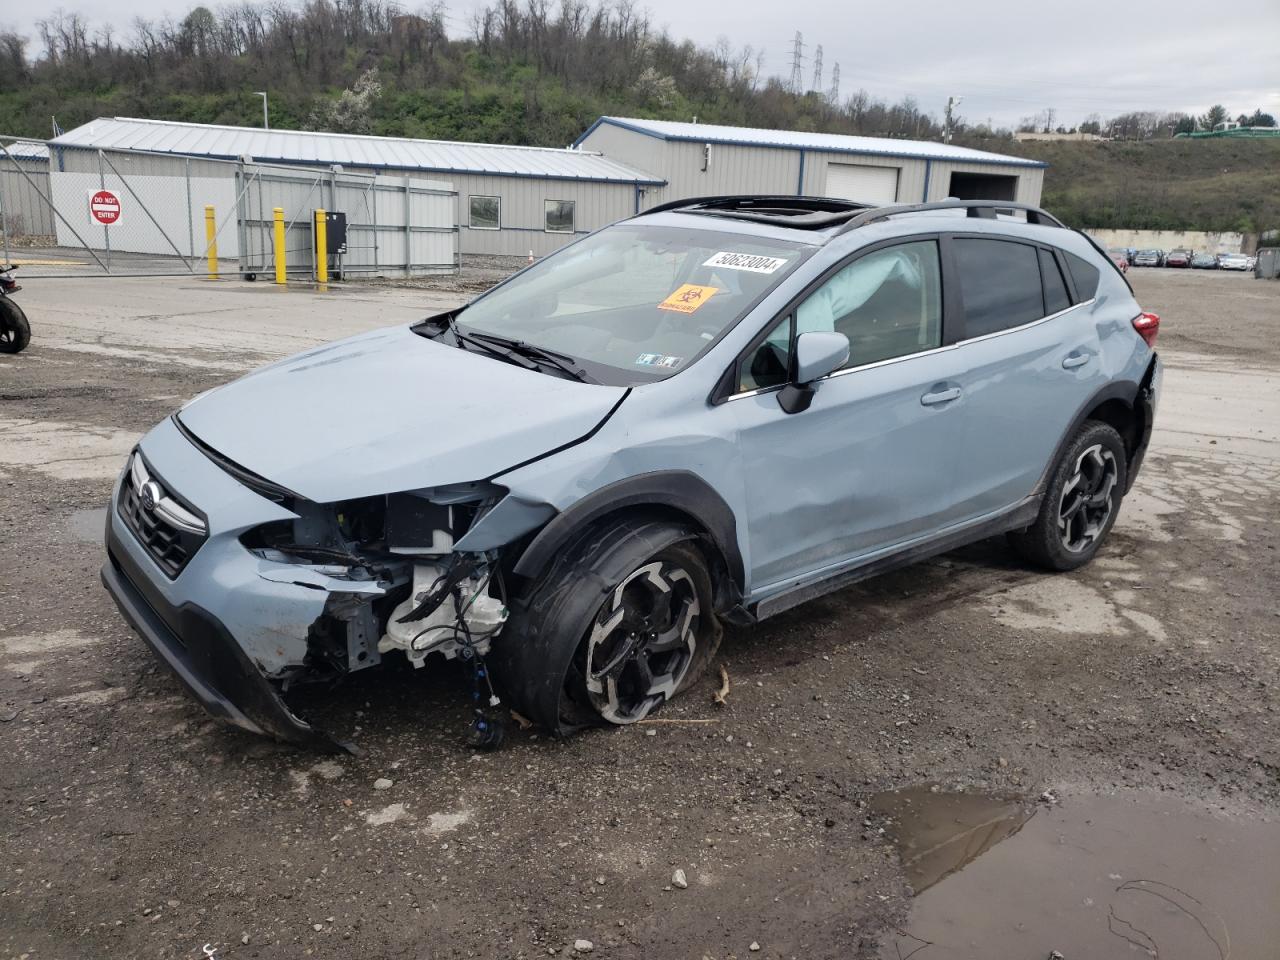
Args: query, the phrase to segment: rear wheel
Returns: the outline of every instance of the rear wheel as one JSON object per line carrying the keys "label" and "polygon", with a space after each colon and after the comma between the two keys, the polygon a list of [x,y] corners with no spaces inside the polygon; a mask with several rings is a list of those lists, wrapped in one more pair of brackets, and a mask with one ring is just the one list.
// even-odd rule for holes
{"label": "rear wheel", "polygon": [[1030,527],[1010,536],[1011,542],[1024,557],[1051,570],[1065,571],[1077,568],[1090,561],[1100,548],[1117,517],[1126,483],[1127,459],[1123,442],[1114,427],[1097,421],[1088,421],[1066,451],[1055,468],[1036,520]]}
{"label": "rear wheel", "polygon": [[587,725],[625,725],[641,721],[671,698],[693,685],[706,669],[718,647],[722,631],[712,608],[712,587],[705,561],[688,530],[666,522],[622,520],[588,532],[518,601],[493,655],[495,674],[515,708],[539,724],[562,735]]}
{"label": "rear wheel", "polygon": [[29,344],[30,330],[28,320],[19,306],[6,296],[0,296],[0,353],[19,353]]}

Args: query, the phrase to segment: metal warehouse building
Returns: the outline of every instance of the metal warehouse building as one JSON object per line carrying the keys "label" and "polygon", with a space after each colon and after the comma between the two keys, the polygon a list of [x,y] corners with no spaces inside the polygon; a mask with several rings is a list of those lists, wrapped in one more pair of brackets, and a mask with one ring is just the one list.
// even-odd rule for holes
{"label": "metal warehouse building", "polygon": [[[511,146],[210,125],[124,118],[101,118],[69,131],[48,143],[54,152],[50,164],[56,172],[72,162],[93,163],[82,151],[61,150],[57,147],[143,151],[173,157],[153,156],[151,173],[177,175],[228,176],[225,160],[331,169],[345,173],[419,176],[450,183],[457,194],[461,254],[541,255],[555,250],[574,235],[587,233],[636,212],[643,191],[663,186],[661,181],[590,150]],[[191,164],[200,159],[211,161],[207,170],[191,170]]]}
{"label": "metal warehouse building", "polygon": [[49,201],[48,148],[41,142],[9,142],[0,153],[0,226],[6,245],[11,237],[48,236],[54,233],[53,216]]}
{"label": "metal warehouse building", "polygon": [[650,206],[670,199],[731,194],[800,194],[884,203],[933,201],[946,198],[1007,200],[1039,205],[1045,163],[940,143],[601,116],[574,144],[650,174],[666,185],[644,189],[643,206]]}

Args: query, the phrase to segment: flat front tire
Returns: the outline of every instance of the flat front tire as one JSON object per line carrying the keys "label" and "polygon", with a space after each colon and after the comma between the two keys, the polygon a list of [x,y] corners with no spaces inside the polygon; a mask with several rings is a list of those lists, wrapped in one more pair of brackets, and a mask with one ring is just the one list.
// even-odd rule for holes
{"label": "flat front tire", "polygon": [[585,532],[513,605],[511,616],[492,655],[495,675],[515,709],[560,736],[590,725],[625,725],[639,722],[698,681],[717,651],[722,631],[712,606],[712,585],[705,560],[690,531],[669,522],[622,519]]}
{"label": "flat front tire", "polygon": [[1121,436],[1111,425],[1097,421],[1087,421],[1056,464],[1035,522],[1025,530],[1012,534],[1009,539],[1021,555],[1040,566],[1057,571],[1073,570],[1089,562],[1098,551],[1116,521],[1127,480],[1127,456]]}

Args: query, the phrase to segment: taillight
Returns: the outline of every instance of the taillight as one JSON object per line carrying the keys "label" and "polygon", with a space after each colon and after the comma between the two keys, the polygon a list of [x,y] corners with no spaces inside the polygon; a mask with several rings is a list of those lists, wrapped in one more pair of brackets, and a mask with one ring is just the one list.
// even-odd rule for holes
{"label": "taillight", "polygon": [[1160,324],[1160,317],[1153,313],[1145,312],[1140,314],[1131,321],[1135,330],[1142,338],[1149,347],[1154,347]]}

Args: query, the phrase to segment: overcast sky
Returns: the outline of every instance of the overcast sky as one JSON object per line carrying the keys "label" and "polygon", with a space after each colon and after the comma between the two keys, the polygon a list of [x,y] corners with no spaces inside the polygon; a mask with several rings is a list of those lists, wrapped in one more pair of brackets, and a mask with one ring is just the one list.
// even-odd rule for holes
{"label": "overcast sky", "polygon": [[[764,73],[789,78],[793,34],[804,34],[804,84],[811,84],[816,44],[823,44],[823,89],[830,86],[833,66],[839,62],[842,98],[861,88],[889,102],[912,95],[924,110],[941,115],[949,94],[965,98],[958,111],[966,120],[1008,126],[1049,107],[1056,110],[1059,123],[1073,125],[1094,112],[1106,116],[1138,109],[1177,110],[1200,113],[1219,101],[1234,115],[1260,108],[1280,117],[1280,0],[1215,4],[1197,0],[1078,0],[1050,4],[1037,0],[848,0],[842,4],[738,0],[732,4],[675,0],[638,0],[656,26],[709,47],[723,36],[736,48],[748,45],[765,51]],[[136,16],[182,15],[193,4],[176,0],[64,0],[64,8],[81,12],[95,22],[111,21],[123,28]],[[450,34],[466,35],[472,11],[484,5],[476,0],[447,0]]]}

